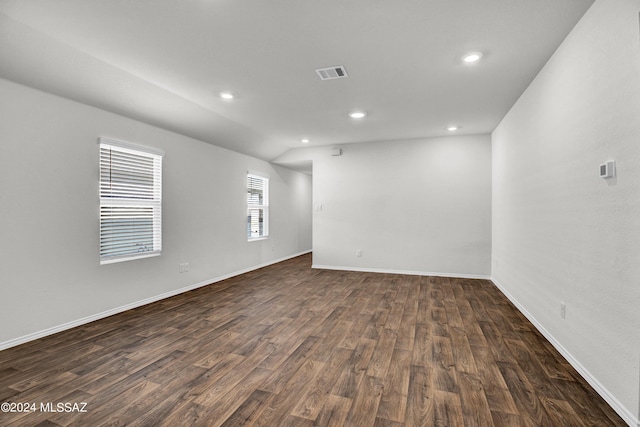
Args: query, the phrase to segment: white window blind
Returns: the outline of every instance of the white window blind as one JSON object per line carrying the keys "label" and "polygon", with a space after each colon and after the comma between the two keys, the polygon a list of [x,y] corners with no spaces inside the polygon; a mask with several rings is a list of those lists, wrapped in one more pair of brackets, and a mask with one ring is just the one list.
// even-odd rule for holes
{"label": "white window blind", "polygon": [[162,151],[141,147],[105,138],[99,138],[100,154],[100,260],[102,264],[160,255],[161,251],[161,199]]}
{"label": "white window blind", "polygon": [[247,176],[247,235],[249,240],[254,239],[267,237],[269,234],[268,220],[269,214],[268,210],[269,206],[269,179],[264,177],[249,173]]}

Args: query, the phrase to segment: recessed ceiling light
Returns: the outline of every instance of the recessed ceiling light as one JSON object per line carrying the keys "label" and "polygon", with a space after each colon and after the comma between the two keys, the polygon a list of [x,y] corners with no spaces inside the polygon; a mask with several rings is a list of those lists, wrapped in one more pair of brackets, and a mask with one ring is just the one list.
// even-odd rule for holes
{"label": "recessed ceiling light", "polygon": [[460,129],[460,126],[450,126],[446,128],[447,130],[452,132],[457,130]]}
{"label": "recessed ceiling light", "polygon": [[301,142],[306,144],[310,142],[311,141],[307,138],[303,138],[302,140],[301,138]]}
{"label": "recessed ceiling light", "polygon": [[224,92],[220,92],[219,96],[223,99],[228,100],[234,99],[235,97],[234,93],[227,91],[222,91]]}
{"label": "recessed ceiling light", "polygon": [[482,53],[480,52],[471,52],[466,54],[462,57],[462,61],[467,64],[472,64],[478,62],[482,57]]}
{"label": "recessed ceiling light", "polygon": [[354,111],[350,113],[349,112],[349,117],[353,118],[354,119],[360,119],[364,118],[367,114],[366,112],[360,111]]}

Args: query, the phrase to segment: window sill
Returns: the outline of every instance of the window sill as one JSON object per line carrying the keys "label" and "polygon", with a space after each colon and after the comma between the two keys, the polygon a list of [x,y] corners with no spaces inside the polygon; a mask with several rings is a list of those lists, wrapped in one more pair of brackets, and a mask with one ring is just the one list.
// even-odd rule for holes
{"label": "window sill", "polygon": [[118,257],[101,259],[100,262],[101,265],[111,264],[139,259],[148,258],[162,255],[161,252],[155,251],[157,252],[151,252],[145,253],[141,255],[137,255]]}
{"label": "window sill", "polygon": [[268,240],[269,237],[267,236],[265,236],[263,237],[250,238],[249,237],[248,242],[253,242],[257,241]]}

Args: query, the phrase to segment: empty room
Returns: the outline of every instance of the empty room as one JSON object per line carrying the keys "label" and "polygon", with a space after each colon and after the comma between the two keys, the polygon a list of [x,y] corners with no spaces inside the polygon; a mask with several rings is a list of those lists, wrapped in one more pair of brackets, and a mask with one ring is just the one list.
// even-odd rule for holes
{"label": "empty room", "polygon": [[275,0],[0,0],[0,426],[338,426],[361,427],[448,426],[640,426],[640,0],[409,0],[404,2]]}

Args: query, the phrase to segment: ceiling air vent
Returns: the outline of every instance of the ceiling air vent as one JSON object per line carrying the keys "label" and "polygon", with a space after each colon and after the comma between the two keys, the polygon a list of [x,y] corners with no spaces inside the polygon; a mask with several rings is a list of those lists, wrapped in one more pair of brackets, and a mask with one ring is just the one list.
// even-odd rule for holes
{"label": "ceiling air vent", "polygon": [[347,77],[348,75],[344,66],[335,66],[333,67],[324,68],[315,70],[321,80],[327,80],[343,78]]}

